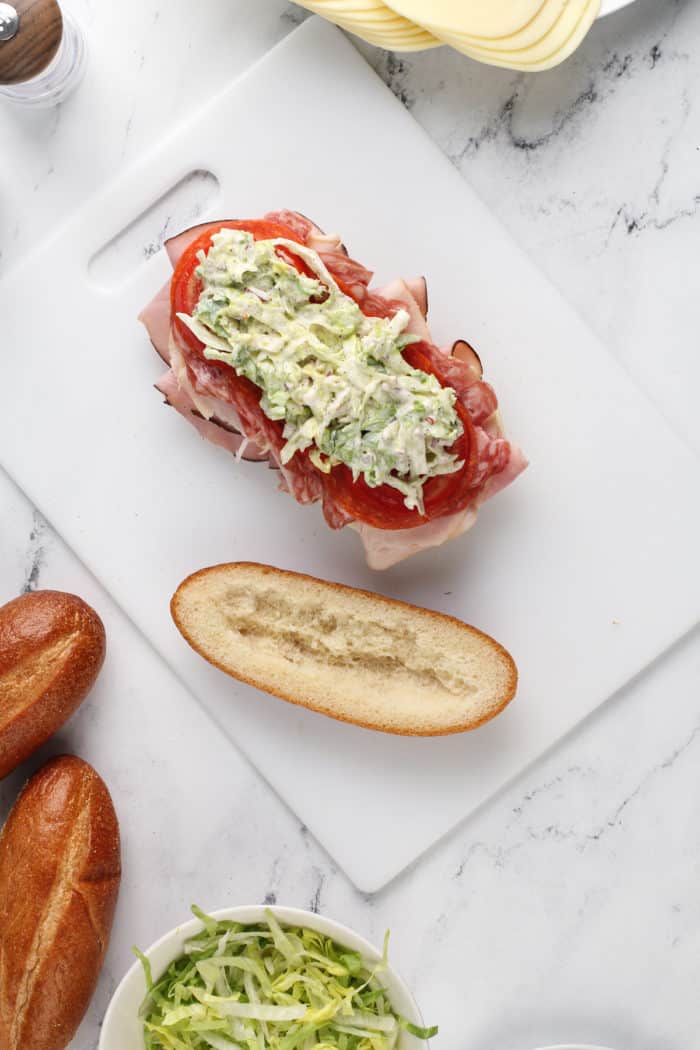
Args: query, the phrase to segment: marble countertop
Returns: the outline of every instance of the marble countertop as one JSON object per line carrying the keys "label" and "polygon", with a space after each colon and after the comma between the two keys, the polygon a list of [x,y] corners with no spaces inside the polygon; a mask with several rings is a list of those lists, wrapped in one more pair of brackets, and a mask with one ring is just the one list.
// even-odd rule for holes
{"label": "marble countertop", "polygon": [[[111,654],[97,687],[79,713],[39,755],[0,785],[0,816],[4,816],[28,771],[59,750],[75,750],[97,765],[113,790],[124,832],[124,881],[113,939],[97,994],[73,1050],[95,1050],[106,1002],[130,960],[130,944],[145,945],[184,916],[192,900],[207,906],[267,900],[323,910],[376,940],[391,926],[393,959],[414,989],[427,1019],[442,1026],[434,1047],[515,1050],[575,1040],[629,1050],[688,1050],[700,1029],[700,821],[697,768],[700,751],[700,632],[694,632],[511,787],[382,892],[370,898],[357,892],[294,817],[217,730],[13,483],[0,473],[0,602],[28,588],[53,587],[80,592],[98,608],[107,624]],[[642,0],[596,25],[576,57],[557,70],[534,77],[481,67],[445,50],[401,58],[362,46],[371,64],[689,442],[700,449],[695,393],[700,376],[696,243],[700,221],[700,0]],[[294,27],[304,14],[281,0],[207,0],[194,20],[185,0],[129,0],[119,5],[72,0],[89,36],[91,67],[82,90],[52,113],[26,113],[0,103],[0,272],[5,272],[87,196]],[[172,792],[159,773],[159,755],[145,752],[138,729],[145,719],[162,726],[163,748],[176,730],[211,752],[213,785],[225,790],[226,804],[202,814],[197,794]],[[177,727],[160,718],[168,703],[178,712]],[[133,741],[128,753],[113,748],[114,739]]]}

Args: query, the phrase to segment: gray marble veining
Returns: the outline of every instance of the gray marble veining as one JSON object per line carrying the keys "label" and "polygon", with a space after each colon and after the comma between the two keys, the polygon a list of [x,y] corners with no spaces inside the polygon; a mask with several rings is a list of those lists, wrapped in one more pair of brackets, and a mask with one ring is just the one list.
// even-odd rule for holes
{"label": "gray marble veining", "polygon": [[[100,609],[109,630],[110,656],[99,686],[75,718],[32,762],[0,784],[0,813],[4,816],[23,779],[45,756],[67,748],[87,755],[111,783],[124,829],[125,878],[115,934],[97,996],[74,1045],[76,1050],[94,1050],[106,1002],[130,959],[131,942],[147,943],[184,916],[190,902],[278,901],[326,911],[379,941],[386,926],[392,928],[392,954],[417,993],[427,1019],[442,1024],[436,1047],[514,1050],[577,1040],[631,1050],[685,1050],[698,1044],[700,935],[698,777],[700,750],[700,635],[689,636],[533,769],[379,895],[359,895],[284,805],[226,742],[10,480],[0,479],[0,601],[31,588],[53,586],[82,593]],[[384,80],[688,440],[700,445],[695,393],[700,377],[696,256],[700,206],[700,1],[642,0],[596,26],[576,56],[557,71],[534,77],[478,66],[448,51],[396,57],[359,45]],[[160,135],[291,30],[305,14],[281,0],[210,0],[205,16],[184,28],[185,0],[108,5],[73,0],[89,34],[91,67],[83,89],[51,114],[25,114],[0,106],[0,267],[7,271],[89,194],[109,180]],[[190,733],[193,747],[209,747],[222,804],[213,812],[199,813],[195,792],[182,811],[159,776],[159,757],[141,750],[139,726],[156,721],[166,699],[177,712],[177,724],[163,723],[163,748],[174,731]],[[115,755],[110,741],[133,726],[133,753]],[[429,188],[417,207],[430,208]]]}

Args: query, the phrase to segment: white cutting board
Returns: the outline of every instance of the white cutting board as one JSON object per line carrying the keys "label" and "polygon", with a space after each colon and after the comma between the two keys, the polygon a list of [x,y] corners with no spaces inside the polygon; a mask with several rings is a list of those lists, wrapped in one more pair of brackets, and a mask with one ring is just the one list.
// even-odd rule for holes
{"label": "white cutting board", "polygon": [[608,14],[610,14],[628,5],[634,1],[632,0],[601,0],[601,7],[599,17],[602,17]]}
{"label": "white cutting board", "polygon": [[[321,20],[312,19],[100,196],[90,201],[53,240],[0,285],[2,411],[0,415],[0,460],[213,715],[362,890],[375,891],[599,705],[700,619],[698,462],[339,32]],[[466,337],[478,347],[499,395],[510,434],[528,451],[532,467],[509,489],[485,507],[471,535],[380,575],[366,570],[356,535],[328,531],[317,508],[302,508],[275,490],[274,475],[262,465],[240,464],[204,442],[151,389],[161,369],[135,314],[170,272],[163,252],[138,265],[115,289],[91,284],[87,264],[95,252],[192,169],[210,169],[221,182],[221,198],[214,209],[220,216],[254,216],[274,207],[296,207],[327,229],[339,229],[358,259],[377,268],[379,278],[422,272],[428,276],[435,339]],[[234,559],[259,560],[366,587],[460,616],[494,634],[511,649],[522,671],[518,699],[499,719],[472,734],[433,740],[393,738],[333,722],[234,683],[193,655],[170,622],[168,601],[180,578],[203,565]],[[208,774],[207,758],[182,742],[180,791],[194,791]]]}

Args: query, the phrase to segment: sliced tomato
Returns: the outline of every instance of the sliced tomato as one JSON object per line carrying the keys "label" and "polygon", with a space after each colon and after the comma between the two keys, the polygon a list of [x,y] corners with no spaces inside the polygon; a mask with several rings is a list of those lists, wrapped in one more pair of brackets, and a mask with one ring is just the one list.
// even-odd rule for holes
{"label": "sliced tomato", "polygon": [[[327,498],[353,518],[379,528],[400,529],[415,527],[465,508],[473,498],[472,482],[478,459],[477,441],[473,421],[459,399],[455,405],[464,431],[450,449],[464,465],[457,472],[428,479],[423,488],[425,514],[406,508],[403,494],[389,485],[370,487],[362,476],[354,482],[350,468],[340,464],[324,475],[311,462],[307,453],[296,453],[289,465],[301,473],[318,473]],[[204,359],[204,345],[177,317],[177,313],[192,314],[202,290],[201,281],[196,273],[199,252],[210,250],[213,234],[222,228],[243,229],[251,233],[256,240],[283,238],[302,244],[303,240],[293,228],[268,220],[232,220],[213,223],[205,228],[183,253],[174,271],[171,287],[171,302],[174,333],[185,351]],[[279,453],[284,444],[283,423],[268,419],[260,406],[262,390],[231,369],[228,381],[229,395],[249,433],[263,433],[272,447]],[[448,369],[440,367],[440,354],[427,344],[417,343],[405,348],[404,357],[412,366],[435,376],[443,386],[451,386]],[[391,316],[403,305],[397,302],[383,303],[379,297],[369,294],[360,306],[368,316]],[[288,249],[278,248],[279,254],[302,273],[313,275],[305,262]],[[336,279],[343,292],[342,279]]]}
{"label": "sliced tomato", "polygon": [[[478,449],[474,426],[468,413],[458,399],[454,404],[464,431],[450,449],[464,465],[456,472],[431,478],[424,483],[423,492],[425,515],[406,507],[403,494],[389,485],[371,487],[361,475],[355,482],[351,470],[343,464],[334,467],[324,481],[326,491],[336,503],[356,519],[378,528],[389,529],[404,529],[419,526],[437,518],[463,510],[471,501],[474,494],[471,485],[478,459]],[[420,349],[423,344],[417,343],[406,348],[403,355],[413,367],[434,375],[444,386],[449,385],[442,379],[432,361]]]}
{"label": "sliced tomato", "polygon": [[[282,238],[303,244],[301,237],[291,228],[281,223],[264,220],[228,220],[211,223],[199,234],[184,251],[175,268],[171,283],[171,306],[174,329],[179,339],[187,348],[201,356],[205,346],[178,317],[178,313],[192,314],[202,292],[202,282],[195,272],[200,263],[198,256],[200,251],[208,252],[211,246],[213,234],[224,228],[244,230],[252,234],[255,240]],[[303,260],[281,246],[277,251],[286,261],[308,276],[313,274]]]}

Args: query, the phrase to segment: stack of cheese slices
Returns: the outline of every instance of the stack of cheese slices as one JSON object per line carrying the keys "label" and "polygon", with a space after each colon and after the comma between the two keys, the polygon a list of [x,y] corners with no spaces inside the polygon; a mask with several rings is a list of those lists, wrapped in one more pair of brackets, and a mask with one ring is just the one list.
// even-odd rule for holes
{"label": "stack of cheese slices", "polygon": [[302,5],[373,44],[395,51],[410,51],[448,44],[464,54],[488,64],[527,71],[537,71],[552,68],[571,55],[584,38],[600,11],[600,0],[385,0],[300,0]]}

